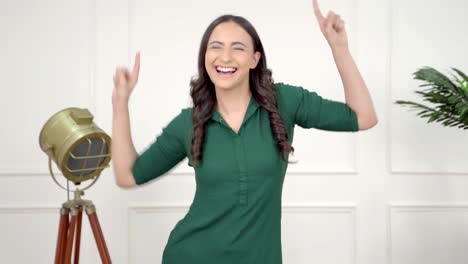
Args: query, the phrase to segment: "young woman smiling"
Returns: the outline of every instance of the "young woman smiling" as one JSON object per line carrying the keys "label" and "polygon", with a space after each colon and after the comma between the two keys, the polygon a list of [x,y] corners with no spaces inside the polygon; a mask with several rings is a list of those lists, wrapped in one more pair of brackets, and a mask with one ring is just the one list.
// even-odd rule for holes
{"label": "young woman smiling", "polygon": [[165,173],[186,157],[194,170],[197,184],[194,200],[188,212],[172,230],[163,254],[162,264],[282,264],[281,233],[281,198],[283,182],[287,167],[289,154],[293,151],[292,142],[295,126],[334,131],[355,131],[369,129],[377,124],[377,118],[366,86],[349,52],[344,24],[340,17],[332,12],[324,18],[314,0],[314,11],[320,27],[330,46],[344,86],[346,103],[326,99],[301,87],[273,82],[271,71],[267,67],[266,55],[259,37],[253,26],[245,19],[239,16],[225,15],[218,18],[209,25],[202,38],[198,57],[198,76],[191,81],[192,107],[184,109],[172,119],[155,141],[139,156],[135,150],[131,137],[129,121],[128,100],[137,82],[140,65],[140,54],[136,54],[135,65],[132,72],[123,68],[118,68],[114,77],[113,108],[113,129],[112,154],[117,186],[127,188],[146,183]]}

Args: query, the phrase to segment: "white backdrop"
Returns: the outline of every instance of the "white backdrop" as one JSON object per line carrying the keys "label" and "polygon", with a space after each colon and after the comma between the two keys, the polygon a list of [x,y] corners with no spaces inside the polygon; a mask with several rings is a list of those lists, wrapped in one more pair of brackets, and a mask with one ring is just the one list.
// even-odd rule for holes
{"label": "white backdrop", "polygon": [[[48,174],[46,155],[39,149],[38,138],[43,124],[55,112],[71,106],[87,108],[95,115],[95,122],[110,134],[112,117],[111,96],[113,70],[119,65],[132,65],[135,52],[141,50],[140,80],[131,100],[132,131],[136,148],[141,152],[152,142],[169,120],[190,103],[189,80],[196,72],[197,53],[202,34],[210,22],[220,15],[230,13],[246,17],[256,28],[263,42],[269,66],[273,71],[275,81],[304,86],[327,98],[344,101],[342,84],[327,43],[319,29],[309,0],[274,1],[266,0],[210,1],[90,0],[74,1],[52,0],[0,0],[0,71],[2,79],[0,110],[2,114],[0,169],[0,263],[49,263],[53,262],[59,219],[58,210],[67,195],[57,187]],[[429,123],[392,102],[399,100],[420,100],[413,92],[420,83],[412,79],[412,73],[422,66],[432,66],[447,74],[452,66],[468,73],[468,38],[466,34],[468,2],[460,0],[386,0],[323,0],[318,2],[325,14],[331,9],[342,16],[346,23],[352,54],[370,90],[380,123],[371,130],[357,133],[341,133],[297,128],[293,144],[298,165],[289,165],[283,192],[283,263],[288,264],[316,263],[403,264],[427,264],[466,263],[468,256],[468,149],[468,132]],[[111,168],[105,170],[97,184],[86,193],[85,198],[94,200],[113,263],[159,263],[169,232],[188,209],[195,191],[194,176],[185,159],[173,170],[147,186],[132,190],[121,190],[115,185]],[[99,258],[86,216],[83,220],[81,258],[83,263],[99,263]]]}

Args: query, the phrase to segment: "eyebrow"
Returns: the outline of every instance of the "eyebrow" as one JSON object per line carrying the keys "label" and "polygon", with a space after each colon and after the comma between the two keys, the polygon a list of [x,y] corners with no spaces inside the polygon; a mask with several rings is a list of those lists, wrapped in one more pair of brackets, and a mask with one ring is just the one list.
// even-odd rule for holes
{"label": "eyebrow", "polygon": [[[231,46],[238,44],[243,46],[247,48],[247,44],[246,46],[243,42],[235,41],[236,42],[232,42]],[[224,43],[219,41],[212,41],[207,45],[210,45],[215,44],[224,45]]]}

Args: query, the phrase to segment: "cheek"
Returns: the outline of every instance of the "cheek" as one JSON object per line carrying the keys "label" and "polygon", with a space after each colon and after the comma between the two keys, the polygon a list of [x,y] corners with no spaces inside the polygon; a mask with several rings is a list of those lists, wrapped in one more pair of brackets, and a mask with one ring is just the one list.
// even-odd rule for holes
{"label": "cheek", "polygon": [[204,64],[206,71],[207,69],[208,74],[211,70],[211,62],[208,56],[205,56],[205,66]]}
{"label": "cheek", "polygon": [[212,61],[216,56],[217,55],[215,51],[208,49],[207,50],[205,53],[205,57],[206,61]]}
{"label": "cheek", "polygon": [[210,53],[206,53],[205,56],[205,65],[207,68],[212,66],[213,62],[213,55]]}
{"label": "cheek", "polygon": [[251,65],[251,61],[250,57],[244,56],[240,57],[239,57],[238,61],[240,65],[241,65],[244,70],[249,70]]}

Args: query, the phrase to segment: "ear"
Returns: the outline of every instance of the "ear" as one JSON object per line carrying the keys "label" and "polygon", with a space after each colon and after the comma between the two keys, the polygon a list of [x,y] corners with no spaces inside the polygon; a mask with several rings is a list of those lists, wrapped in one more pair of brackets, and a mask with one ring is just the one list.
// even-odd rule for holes
{"label": "ear", "polygon": [[249,68],[253,69],[256,68],[257,65],[261,57],[261,53],[257,51],[257,52],[254,53],[253,58],[253,63],[251,67]]}

